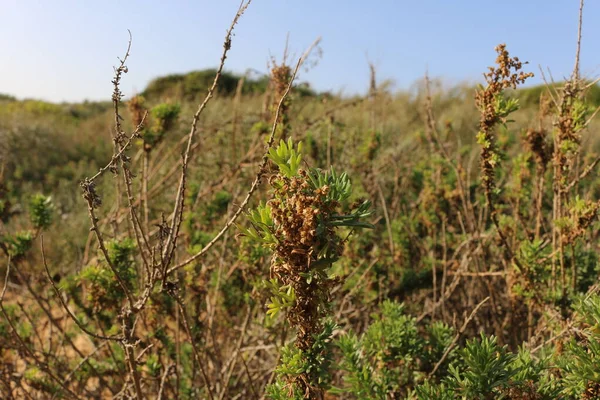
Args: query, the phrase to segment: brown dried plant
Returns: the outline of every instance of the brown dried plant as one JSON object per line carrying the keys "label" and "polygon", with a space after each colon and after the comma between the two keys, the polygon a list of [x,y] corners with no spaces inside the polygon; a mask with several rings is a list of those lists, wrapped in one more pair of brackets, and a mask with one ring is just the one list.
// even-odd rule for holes
{"label": "brown dried plant", "polygon": [[[272,60],[271,75],[271,79],[274,92],[272,110],[279,106],[279,100],[283,98],[283,95],[286,91],[292,75],[292,70],[288,64],[287,66],[285,59],[278,65],[275,60]],[[278,138],[282,140],[286,140],[290,130],[289,121],[289,109],[291,105],[291,99],[287,96],[285,100],[281,105],[281,111],[278,118],[277,123],[279,126]]]}
{"label": "brown dried plant", "polygon": [[[483,146],[481,157],[482,178],[487,196],[491,199],[491,194],[495,187],[495,170],[500,160],[500,156],[497,151],[495,131],[497,125],[508,123],[507,117],[519,107],[516,102],[507,101],[503,97],[504,90],[511,88],[515,90],[518,84],[523,84],[527,78],[533,77],[533,73],[526,73],[521,71],[523,64],[517,57],[510,57],[505,44],[500,44],[494,49],[498,54],[496,61],[496,67],[489,67],[489,72],[485,73],[486,87],[476,92],[475,99],[476,104],[480,111],[480,129],[478,135],[478,140]],[[494,204],[488,199],[490,207]]]}

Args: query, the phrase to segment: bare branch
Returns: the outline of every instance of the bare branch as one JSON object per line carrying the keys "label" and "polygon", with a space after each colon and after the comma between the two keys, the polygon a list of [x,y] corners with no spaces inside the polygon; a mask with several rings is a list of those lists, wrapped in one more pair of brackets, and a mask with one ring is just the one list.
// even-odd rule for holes
{"label": "bare branch", "polygon": [[583,14],[584,0],[580,0],[579,15],[578,27],[577,44],[575,62],[572,78],[574,81],[578,81],[580,77],[580,56],[581,44],[582,32]]}
{"label": "bare branch", "polygon": [[428,377],[431,378],[439,368],[446,359],[451,351],[455,346],[458,341],[466,329],[468,325],[475,316],[478,311],[490,298],[489,295],[477,305],[473,310],[468,318],[464,322],[451,343],[446,349],[444,353],[440,359],[436,364],[433,369],[429,374]]}
{"label": "bare branch", "polygon": [[10,261],[7,266],[4,285],[1,293],[0,294],[0,311],[9,325],[13,335],[16,339],[22,351],[34,360],[35,364],[53,380],[71,397],[75,399],[78,399],[77,395],[68,387],[63,382],[59,377],[54,374],[46,362],[38,357],[27,345],[19,333],[11,318],[9,316],[4,306],[3,302],[7,286],[10,273]]}
{"label": "bare branch", "polygon": [[185,184],[190,153],[200,116],[213,96],[221,75],[228,53],[231,48],[232,34],[234,27],[251,2],[251,0],[245,3],[242,2],[226,34],[223,46],[223,50],[219,66],[212,84],[205,98],[197,110],[193,117],[186,148],[183,154],[183,163],[182,172],[172,214],[170,233],[165,244],[162,256],[164,265],[168,265],[171,257],[175,248],[177,238],[175,236],[181,221],[178,217],[180,210],[183,206],[185,190]]}
{"label": "bare branch", "polygon": [[117,336],[105,336],[94,333],[87,329],[77,318],[71,311],[68,306],[64,300],[60,291],[53,280],[46,261],[43,235],[41,235],[41,251],[43,263],[47,276],[61,304],[69,316],[76,324],[81,330],[90,336],[101,340],[122,341],[124,338]]}
{"label": "bare branch", "polygon": [[167,271],[167,275],[187,265],[207,253],[212,247],[227,231],[233,224],[248,204],[251,197],[259,185],[267,167],[269,150],[273,145],[278,124],[281,108],[292,87],[294,81],[301,64],[309,53],[305,53],[299,60],[292,74],[286,90],[283,95],[278,104],[274,121],[259,170],[251,186],[244,199],[232,217],[227,222],[219,232],[203,249],[193,256],[171,268]]}

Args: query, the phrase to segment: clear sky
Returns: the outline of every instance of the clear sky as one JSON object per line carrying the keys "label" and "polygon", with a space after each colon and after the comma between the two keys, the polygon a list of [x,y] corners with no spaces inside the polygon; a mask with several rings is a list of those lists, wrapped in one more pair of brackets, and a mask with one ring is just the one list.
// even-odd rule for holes
{"label": "clear sky", "polygon": [[[281,56],[289,31],[291,52],[298,55],[318,36],[322,36],[322,57],[316,66],[300,77],[319,90],[342,91],[347,94],[363,93],[368,85],[369,72],[367,59],[378,67],[378,79],[393,79],[399,88],[407,88],[428,69],[431,76],[443,78],[450,84],[462,81],[477,81],[495,58],[494,46],[505,41],[511,54],[530,61],[529,69],[536,73],[535,82],[540,82],[538,65],[550,68],[556,80],[568,75],[573,68],[578,17],[579,0],[254,0],[237,27],[226,69],[237,73],[250,68],[265,72],[270,55]],[[110,98],[112,69],[126,48],[129,28],[134,36],[128,74],[123,79],[122,89],[126,95],[143,90],[148,81],[157,76],[212,67],[218,65],[224,34],[239,4],[239,0],[0,0],[0,93],[58,101],[104,100]],[[600,0],[588,0],[585,7],[581,64],[583,73],[595,78],[600,72]]]}

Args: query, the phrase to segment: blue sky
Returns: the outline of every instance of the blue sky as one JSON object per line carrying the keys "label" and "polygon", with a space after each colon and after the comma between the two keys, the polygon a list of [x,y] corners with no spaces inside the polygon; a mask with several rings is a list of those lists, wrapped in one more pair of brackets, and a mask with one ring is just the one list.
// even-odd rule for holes
{"label": "blue sky", "polygon": [[[573,69],[579,0],[371,0],[254,0],[237,27],[226,69],[241,73],[250,68],[265,72],[270,55],[280,57],[289,31],[291,52],[298,55],[318,36],[322,36],[322,56],[316,66],[299,77],[320,90],[342,91],[347,94],[363,93],[368,85],[368,59],[378,67],[378,79],[394,79],[397,88],[407,88],[428,69],[431,76],[443,78],[448,84],[477,81],[495,58],[494,46],[504,41],[512,54],[530,62],[529,69],[537,73],[534,82],[540,82],[538,65],[550,68],[556,80],[568,75]],[[127,29],[132,30],[133,42],[128,74],[123,78],[122,89],[126,95],[142,90],[151,78],[170,73],[179,73],[216,66],[220,56],[224,34],[239,4],[239,0],[126,0],[0,0],[0,93],[57,101],[101,100],[110,98],[112,68],[125,50],[128,38]],[[600,30],[600,1],[588,0],[585,8],[581,62],[583,74],[593,77],[600,75],[600,53],[597,48]]]}

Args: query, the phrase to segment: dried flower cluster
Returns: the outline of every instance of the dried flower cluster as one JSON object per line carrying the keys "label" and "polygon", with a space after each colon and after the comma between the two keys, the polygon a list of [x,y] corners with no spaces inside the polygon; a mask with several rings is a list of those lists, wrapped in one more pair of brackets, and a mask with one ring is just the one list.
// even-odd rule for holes
{"label": "dried flower cluster", "polygon": [[131,115],[131,120],[135,127],[141,124],[144,118],[144,116],[147,111],[145,107],[145,101],[144,97],[140,96],[134,96],[129,100],[128,104],[128,108]]}
{"label": "dried flower cluster", "polygon": [[[291,285],[296,295],[296,303],[288,314],[289,323],[298,328],[296,345],[304,351],[313,345],[313,336],[322,329],[320,321],[326,313],[324,307],[327,302],[331,285],[335,280],[328,277],[322,269],[335,260],[330,258],[319,263],[318,256],[326,246],[336,258],[341,254],[342,246],[332,227],[328,223],[337,205],[335,201],[326,199],[330,187],[312,188],[308,180],[306,171],[300,169],[299,176],[290,178],[278,174],[272,178],[278,182],[274,193],[275,197],[269,202],[276,228],[275,235],[279,243],[271,267],[272,274],[284,285]],[[313,279],[306,279],[306,274],[314,274]]]}
{"label": "dried flower cluster", "polygon": [[552,155],[552,150],[546,141],[546,132],[542,130],[529,129],[526,134],[525,140],[530,150],[533,154],[537,165],[541,173],[545,172],[548,164],[550,162]]}
{"label": "dried flower cluster", "polygon": [[284,351],[288,355],[282,355],[280,376],[272,388],[279,393],[295,393],[305,398],[320,398],[327,385],[329,362],[329,344],[335,324],[326,318],[330,315],[331,288],[340,281],[331,275],[330,267],[341,257],[345,240],[338,235],[337,228],[342,227],[356,228],[373,226],[359,220],[371,214],[369,201],[365,201],[354,205],[348,213],[341,212],[352,191],[352,185],[346,173],[338,175],[333,169],[326,172],[315,168],[305,169],[300,168],[302,157],[300,143],[296,148],[290,138],[287,143],[282,140],[277,148],[270,151],[269,157],[280,169],[268,180],[273,192],[271,199],[250,213],[251,229],[243,229],[246,235],[267,246],[274,251],[271,263],[271,280],[266,283],[272,294],[268,314],[274,316],[284,307],[288,323],[297,331],[294,345]]}
{"label": "dried flower cluster", "polygon": [[600,202],[584,201],[577,199],[574,207],[570,211],[570,223],[565,226],[562,230],[562,242],[565,244],[573,244],[577,238],[580,237],[586,233],[591,225],[598,219],[598,211],[600,207]]}
{"label": "dried flower cluster", "polygon": [[[570,142],[578,145],[581,139],[577,132],[573,113],[575,104],[581,92],[577,81],[568,80],[565,84],[561,103],[559,107],[559,113],[555,122],[558,134],[557,137],[559,143],[568,143]],[[557,162],[563,170],[567,162],[567,151],[559,146],[559,151],[556,152]]]}
{"label": "dried flower cluster", "polygon": [[505,44],[500,44],[495,49],[498,54],[496,61],[497,67],[489,67],[489,72],[484,75],[487,86],[476,93],[475,102],[481,113],[480,122],[479,142],[483,145],[481,160],[482,168],[482,177],[487,193],[491,192],[495,188],[494,171],[499,159],[496,148],[496,139],[494,135],[494,128],[499,123],[505,123],[507,116],[518,108],[516,101],[505,100],[502,96],[503,90],[511,88],[515,89],[517,85],[525,82],[527,78],[532,77],[534,73],[526,73],[521,70],[523,63],[516,57],[510,57]]}
{"label": "dried flower cluster", "polygon": [[[292,74],[292,69],[284,62],[279,65],[272,61],[273,65],[271,69],[271,80],[274,88],[273,105],[272,107],[275,111],[279,105],[280,100],[282,99],[287,90]],[[278,132],[279,136],[282,140],[286,140],[289,130],[289,110],[291,103],[290,98],[286,97],[280,107],[279,119],[277,122],[280,131]]]}

